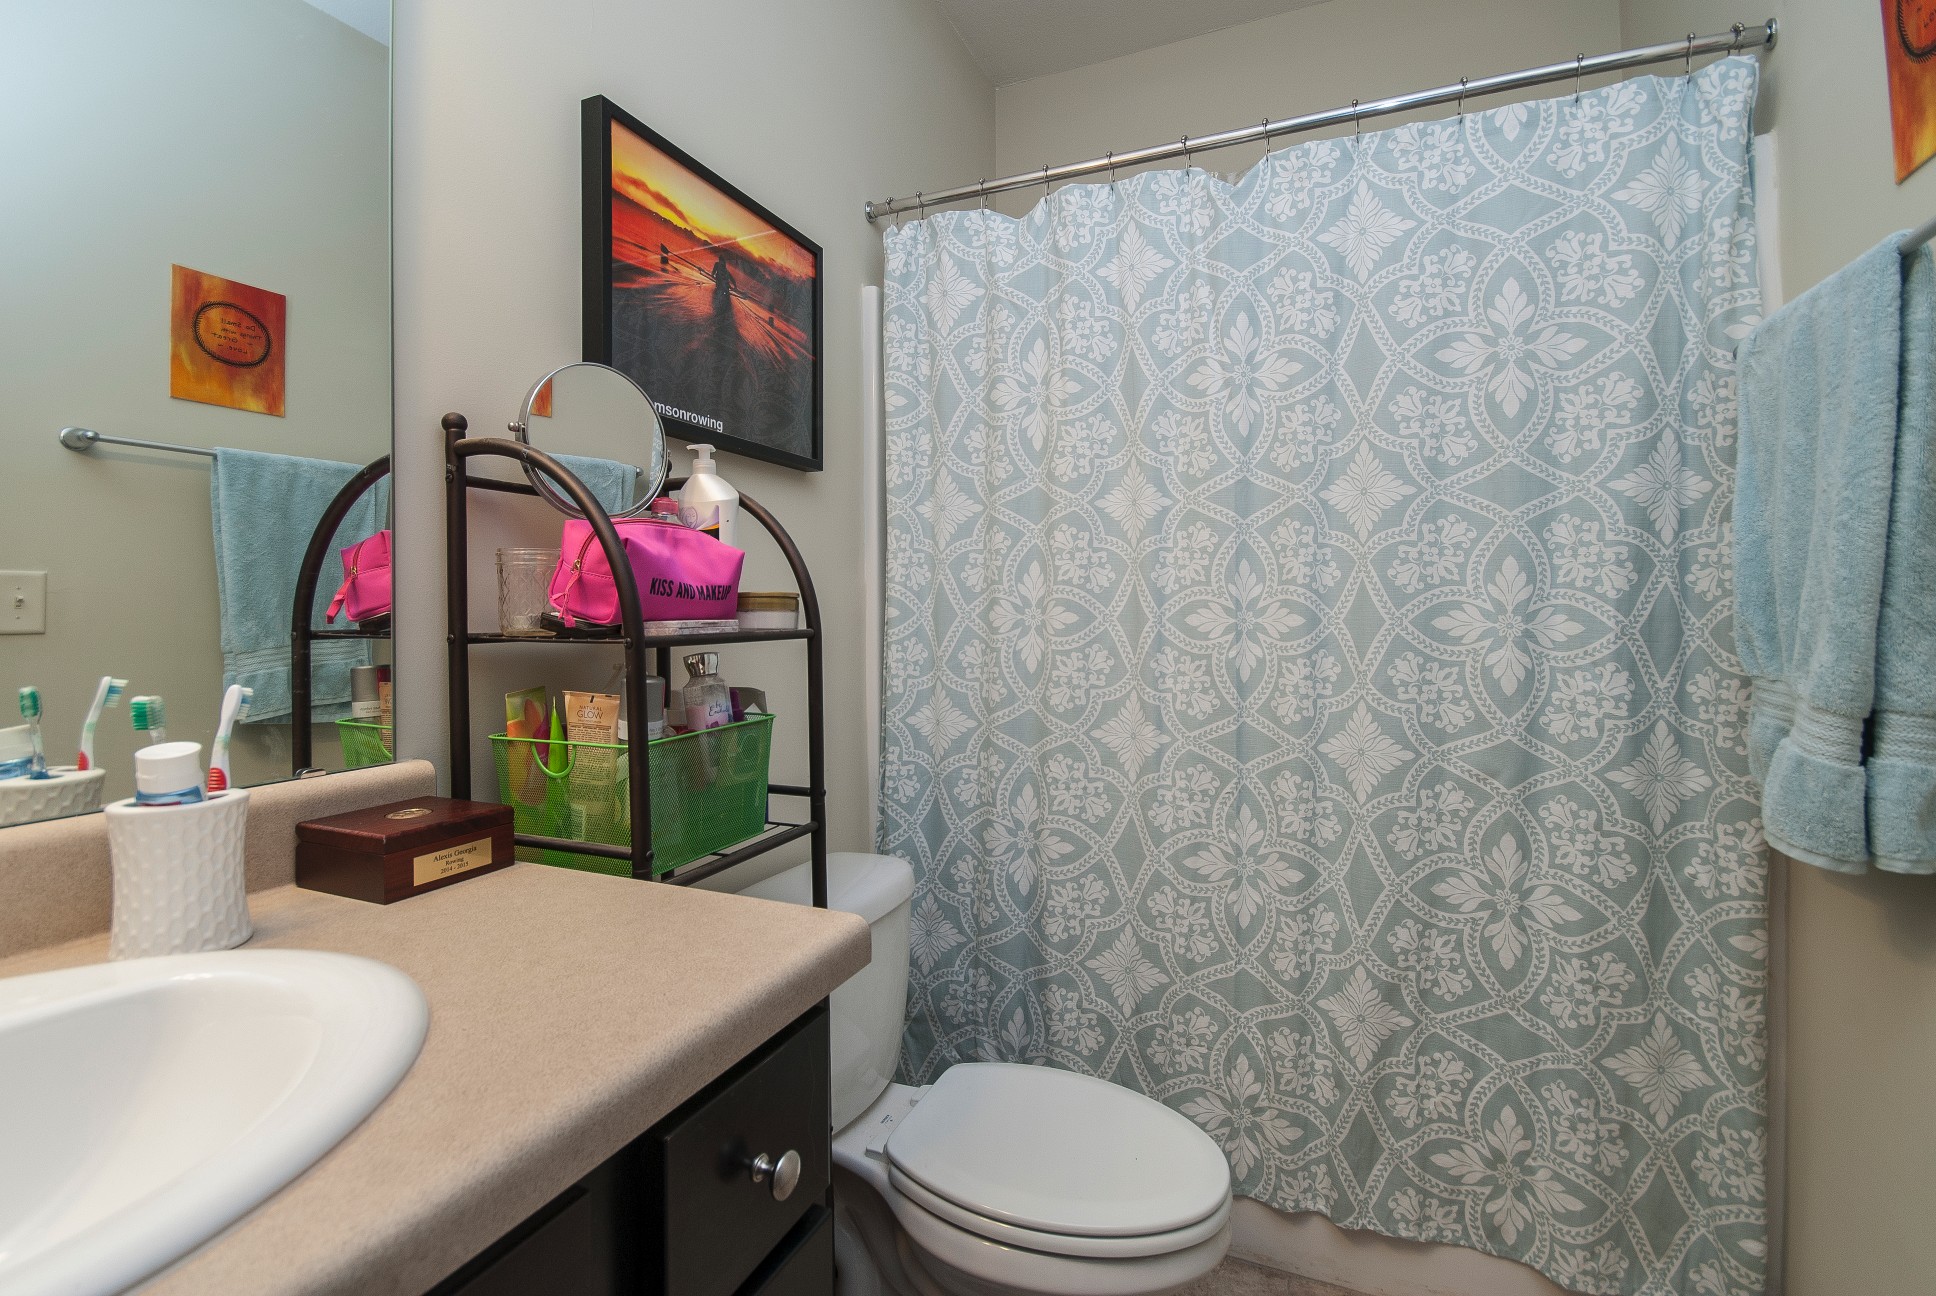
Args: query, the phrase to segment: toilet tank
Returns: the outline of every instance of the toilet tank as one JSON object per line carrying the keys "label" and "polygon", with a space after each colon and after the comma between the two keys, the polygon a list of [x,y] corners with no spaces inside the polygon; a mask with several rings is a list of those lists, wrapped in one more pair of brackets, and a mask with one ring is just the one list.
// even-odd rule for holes
{"label": "toilet tank", "polygon": [[[829,908],[857,914],[869,923],[872,940],[871,962],[832,993],[830,1006],[832,1126],[837,1132],[868,1108],[890,1082],[897,1067],[905,1014],[909,955],[909,917],[913,883],[912,866],[899,857],[854,853],[833,853],[828,856]],[[743,889],[741,894],[798,904],[811,903],[811,866],[803,864]]]}

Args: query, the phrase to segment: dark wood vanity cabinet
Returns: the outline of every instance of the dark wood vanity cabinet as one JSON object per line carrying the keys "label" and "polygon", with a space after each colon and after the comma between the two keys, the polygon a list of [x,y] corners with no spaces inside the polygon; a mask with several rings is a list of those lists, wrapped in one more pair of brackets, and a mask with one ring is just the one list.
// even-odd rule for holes
{"label": "dark wood vanity cabinet", "polygon": [[434,1289],[431,1296],[771,1296],[831,1296],[833,1287],[828,1019],[824,1003],[798,1019]]}

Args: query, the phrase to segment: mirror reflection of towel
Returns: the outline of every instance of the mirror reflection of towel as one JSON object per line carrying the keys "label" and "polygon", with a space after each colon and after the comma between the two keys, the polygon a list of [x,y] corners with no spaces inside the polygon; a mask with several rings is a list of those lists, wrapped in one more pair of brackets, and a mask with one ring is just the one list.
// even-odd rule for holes
{"label": "mirror reflection of towel", "polygon": [[638,467],[612,460],[565,455],[552,456],[581,480],[607,512],[623,512],[634,506],[641,471]]}
{"label": "mirror reflection of towel", "polygon": [[[315,526],[334,496],[362,466],[300,457],[218,448],[211,478],[211,506],[223,660],[223,687],[238,683],[254,690],[246,723],[287,723],[291,716],[290,645],[291,612],[299,570]],[[312,717],[321,722],[349,716],[350,669],[373,661],[373,645],[367,641],[323,640],[312,644]],[[387,477],[365,492],[346,516],[330,546],[317,583],[311,625],[324,628],[327,605],[342,578],[339,550],[382,529],[388,514],[389,482]]]}

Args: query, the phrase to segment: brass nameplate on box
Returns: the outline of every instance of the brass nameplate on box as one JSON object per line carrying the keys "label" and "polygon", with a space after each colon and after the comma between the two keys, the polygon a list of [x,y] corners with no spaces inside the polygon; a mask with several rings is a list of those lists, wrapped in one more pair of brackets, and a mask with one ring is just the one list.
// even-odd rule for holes
{"label": "brass nameplate on box", "polygon": [[482,838],[472,842],[417,856],[413,862],[413,884],[419,886],[489,865],[492,861],[491,838]]}

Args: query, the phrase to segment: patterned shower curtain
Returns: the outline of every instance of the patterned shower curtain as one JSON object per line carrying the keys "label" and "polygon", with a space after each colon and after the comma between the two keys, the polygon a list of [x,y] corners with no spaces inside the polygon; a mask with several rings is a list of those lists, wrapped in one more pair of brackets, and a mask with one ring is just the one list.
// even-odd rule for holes
{"label": "patterned shower curtain", "polygon": [[1729,525],[1735,438],[1733,348],[1759,313],[1748,154],[1757,65],[1735,57],[1700,71],[1279,150],[1231,186],[1197,169],[1061,189],[1022,220],[972,209],[888,231],[888,640],[882,845],[917,867],[905,1079],[921,1083],[958,1060],[1024,1060],[1097,1074],[1174,1105],[1223,1145],[1240,1193],[1345,1225],[1512,1256],[1581,1292],[1729,1295],[1763,1290],[1767,919],[1763,842],[1743,737],[1748,692],[1732,651]]}

